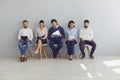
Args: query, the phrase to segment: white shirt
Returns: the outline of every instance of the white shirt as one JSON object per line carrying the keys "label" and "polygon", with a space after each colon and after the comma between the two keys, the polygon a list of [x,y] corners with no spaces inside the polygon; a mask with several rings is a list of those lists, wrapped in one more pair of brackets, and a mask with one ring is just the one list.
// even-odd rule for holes
{"label": "white shirt", "polygon": [[48,31],[46,27],[45,26],[42,30],[40,27],[38,27],[35,32],[35,36],[37,39],[37,36],[44,36],[44,38],[42,39],[46,39],[48,34]]}
{"label": "white shirt", "polygon": [[81,28],[79,34],[81,36],[78,36],[84,40],[92,40],[93,38],[93,30],[92,29],[88,27],[89,28]]}
{"label": "white shirt", "polygon": [[28,38],[28,39],[32,40],[33,38],[33,34],[32,29],[28,28],[23,28],[19,30],[18,38],[20,41],[22,35],[23,36],[27,36]]}

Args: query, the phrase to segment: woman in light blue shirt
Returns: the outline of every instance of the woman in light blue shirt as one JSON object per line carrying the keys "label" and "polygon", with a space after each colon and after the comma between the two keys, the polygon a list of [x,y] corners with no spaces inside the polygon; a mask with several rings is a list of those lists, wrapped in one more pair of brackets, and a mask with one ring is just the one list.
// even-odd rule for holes
{"label": "woman in light blue shirt", "polygon": [[68,24],[68,29],[66,31],[66,41],[67,51],[69,56],[69,60],[72,60],[72,56],[74,53],[74,46],[77,42],[77,38],[78,34],[76,33],[78,33],[76,27],[75,29],[75,25],[73,24],[75,24],[73,20],[70,20]]}

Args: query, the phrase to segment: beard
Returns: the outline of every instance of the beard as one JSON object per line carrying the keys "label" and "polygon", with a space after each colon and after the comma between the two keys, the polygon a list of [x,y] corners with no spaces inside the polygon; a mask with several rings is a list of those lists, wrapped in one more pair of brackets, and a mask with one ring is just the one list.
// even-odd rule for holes
{"label": "beard", "polygon": [[24,28],[27,28],[27,26],[24,26]]}
{"label": "beard", "polygon": [[88,26],[83,26],[86,28],[88,28]]}

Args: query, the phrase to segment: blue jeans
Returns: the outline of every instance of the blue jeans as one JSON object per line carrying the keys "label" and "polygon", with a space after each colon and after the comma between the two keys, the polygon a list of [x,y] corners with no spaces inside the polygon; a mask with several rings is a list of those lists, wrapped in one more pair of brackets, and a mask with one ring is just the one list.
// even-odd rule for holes
{"label": "blue jeans", "polygon": [[[30,48],[30,43],[31,45],[30,41],[19,41],[18,44],[19,49],[21,53],[21,55],[27,56],[29,48]],[[24,46],[25,44],[25,48]]]}

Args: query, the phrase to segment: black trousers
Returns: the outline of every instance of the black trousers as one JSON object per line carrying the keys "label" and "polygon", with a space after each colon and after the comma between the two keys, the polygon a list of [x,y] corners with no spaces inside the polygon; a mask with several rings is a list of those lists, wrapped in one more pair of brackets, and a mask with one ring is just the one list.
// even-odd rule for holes
{"label": "black trousers", "polygon": [[86,44],[92,46],[91,50],[90,55],[94,55],[93,54],[96,48],[96,43],[93,41],[83,40],[85,41],[80,41],[79,46],[79,47],[83,56],[85,56],[84,47]]}
{"label": "black trousers", "polygon": [[[58,38],[55,39],[50,41],[49,44],[49,45],[52,50],[54,58],[56,58],[58,55],[59,50],[61,49],[63,45],[62,41]],[[57,47],[54,46],[54,44],[57,44]]]}
{"label": "black trousers", "polygon": [[73,55],[74,53],[74,45],[78,42],[74,41],[66,41],[66,43],[68,55]]}

